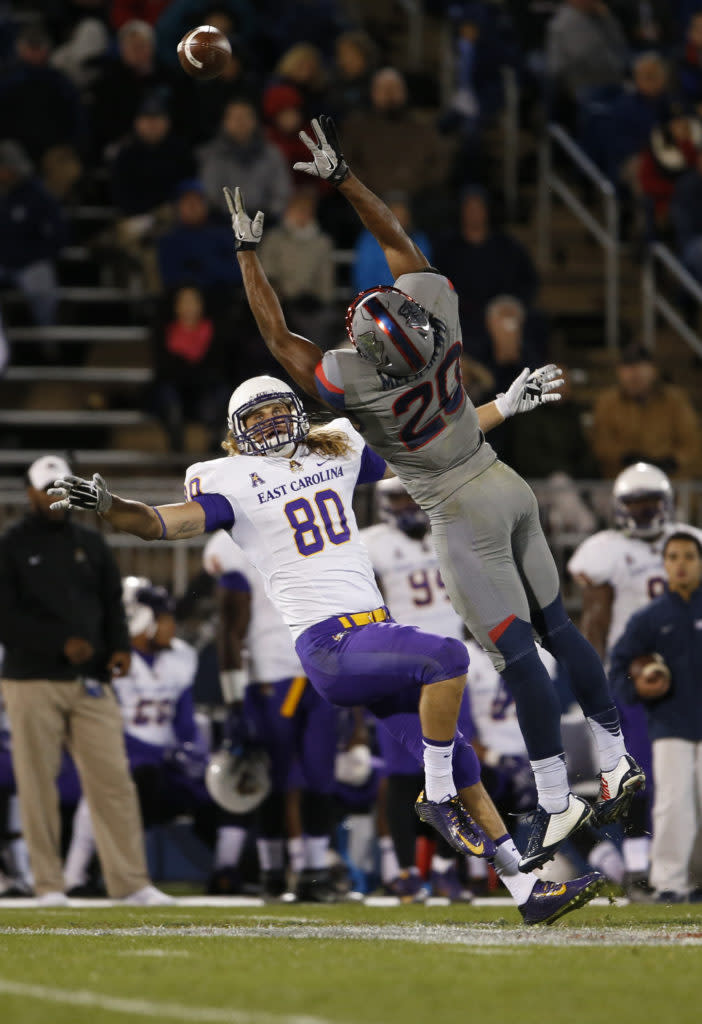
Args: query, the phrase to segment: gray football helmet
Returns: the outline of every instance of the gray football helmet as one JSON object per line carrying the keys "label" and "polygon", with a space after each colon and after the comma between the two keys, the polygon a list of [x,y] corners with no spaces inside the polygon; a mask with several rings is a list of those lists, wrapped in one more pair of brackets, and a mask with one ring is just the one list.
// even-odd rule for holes
{"label": "gray football helmet", "polygon": [[375,365],[378,370],[391,376],[404,377],[419,373],[433,357],[435,339],[433,328],[426,310],[408,295],[391,286],[381,286],[360,293],[347,310],[346,325],[349,339],[360,355]]}

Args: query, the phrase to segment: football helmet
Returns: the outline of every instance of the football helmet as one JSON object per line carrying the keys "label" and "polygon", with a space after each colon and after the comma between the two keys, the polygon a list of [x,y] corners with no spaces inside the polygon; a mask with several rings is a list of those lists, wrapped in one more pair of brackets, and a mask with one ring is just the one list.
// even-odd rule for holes
{"label": "football helmet", "polygon": [[129,576],[122,579],[122,599],[125,610],[130,637],[145,634],[150,637],[155,636],[158,616],[164,612],[173,613],[174,601],[164,587],[155,586],[147,577]]}
{"label": "football helmet", "polygon": [[638,462],[622,471],[615,480],[612,493],[615,526],[629,536],[646,540],[652,540],[659,536],[666,525],[671,521],[673,513],[673,490],[669,479],[665,473],[653,465],[643,462]]}
{"label": "football helmet", "polygon": [[410,537],[424,536],[429,526],[429,518],[410,496],[398,478],[390,478],[378,482],[375,489],[376,509],[378,518],[382,521],[395,526]]}
{"label": "football helmet", "polygon": [[[272,455],[291,457],[297,445],[303,441],[309,431],[309,419],[300,400],[291,387],[279,379],[266,375],[250,378],[237,387],[230,397],[228,409],[228,424],[242,454],[259,455]],[[279,401],[288,407],[289,413],[270,417],[250,427],[246,428],[246,418],[259,407]]]}
{"label": "football helmet", "polygon": [[271,789],[270,757],[260,746],[246,744],[233,746],[226,744],[210,758],[205,774],[205,785],[210,795],[215,802],[229,812],[237,814],[245,814],[257,808],[269,794]]}
{"label": "football helmet", "polygon": [[371,362],[378,370],[392,376],[403,377],[419,373],[431,359],[434,351],[434,329],[424,308],[409,296],[392,286],[383,286],[367,290],[359,294],[347,310],[346,321],[347,334],[351,342],[361,356]]}

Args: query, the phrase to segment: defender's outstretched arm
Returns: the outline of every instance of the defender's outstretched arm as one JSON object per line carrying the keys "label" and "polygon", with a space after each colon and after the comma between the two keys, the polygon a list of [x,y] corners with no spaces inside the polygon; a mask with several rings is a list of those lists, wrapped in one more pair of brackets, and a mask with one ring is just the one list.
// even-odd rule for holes
{"label": "defender's outstretched arm", "polygon": [[322,350],[309,340],[289,330],[278,298],[266,275],[255,250],[262,239],[264,215],[260,210],[252,220],[246,212],[240,190],[237,186],[232,190],[225,187],[224,194],[231,214],[237,254],[248,302],[262,337],[272,355],[306,393],[320,401],[314,378],[314,372],[322,357]]}
{"label": "defender's outstretched arm", "polygon": [[77,509],[94,511],[118,530],[132,534],[146,540],[168,539],[173,540],[196,536],[205,533],[205,511],[197,501],[159,506],[149,506],[142,502],[125,499],[111,493],[101,475],[96,473],[88,480],[72,475],[56,480],[49,493],[61,499],[52,504],[51,509]]}
{"label": "defender's outstretched arm", "polygon": [[316,138],[312,139],[304,130],[298,134],[310,151],[313,161],[294,163],[294,168],[332,183],[337,186],[354,208],[366,229],[371,232],[383,249],[392,275],[395,279],[406,273],[420,271],[429,267],[428,261],[407,234],[385,203],[361,182],[350,170],[343,156],[335,125],[331,117],[322,114],[311,122]]}

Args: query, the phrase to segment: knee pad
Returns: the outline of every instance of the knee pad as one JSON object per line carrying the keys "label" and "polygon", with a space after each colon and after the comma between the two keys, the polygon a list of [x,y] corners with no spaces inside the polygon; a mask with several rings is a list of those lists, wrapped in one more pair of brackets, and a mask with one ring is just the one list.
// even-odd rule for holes
{"label": "knee pad", "polygon": [[462,641],[449,637],[441,639],[438,645],[433,648],[424,673],[423,684],[428,684],[458,677],[467,674],[469,663],[469,658],[466,646]]}

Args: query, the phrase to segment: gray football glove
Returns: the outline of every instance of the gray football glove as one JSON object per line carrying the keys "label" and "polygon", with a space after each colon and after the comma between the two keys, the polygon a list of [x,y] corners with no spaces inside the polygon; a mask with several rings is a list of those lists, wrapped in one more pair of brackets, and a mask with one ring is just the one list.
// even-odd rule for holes
{"label": "gray football glove", "polygon": [[49,507],[53,510],[63,509],[67,510],[76,508],[84,510],[93,510],[102,515],[109,511],[112,504],[112,495],[109,491],[104,480],[100,474],[95,473],[91,481],[72,475],[54,481],[54,486],[48,490],[48,494],[60,496],[61,500],[54,503]]}
{"label": "gray football glove", "polygon": [[232,225],[234,233],[236,251],[255,250],[262,238],[263,231],[264,215],[263,211],[258,211],[252,221],[245,209],[241,192],[239,187],[235,187],[233,193],[230,188],[224,187],[225,198],[232,218]]}
{"label": "gray football glove", "polygon": [[341,148],[335,125],[331,117],[326,115],[320,115],[318,119],[313,119],[311,124],[316,136],[315,141],[303,130],[298,135],[310,151],[313,158],[312,163],[298,162],[293,165],[293,169],[304,172],[314,177],[318,177],[335,185],[341,184],[349,174],[350,170],[341,152]]}
{"label": "gray football glove", "polygon": [[506,419],[514,415],[528,412],[547,402],[555,402],[561,399],[558,389],[563,386],[562,370],[554,364],[549,364],[532,372],[526,367],[509,387],[506,393],[499,394],[495,400],[499,413]]}

